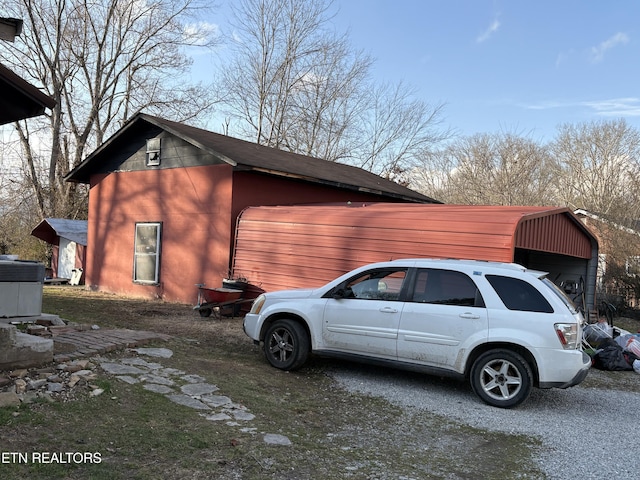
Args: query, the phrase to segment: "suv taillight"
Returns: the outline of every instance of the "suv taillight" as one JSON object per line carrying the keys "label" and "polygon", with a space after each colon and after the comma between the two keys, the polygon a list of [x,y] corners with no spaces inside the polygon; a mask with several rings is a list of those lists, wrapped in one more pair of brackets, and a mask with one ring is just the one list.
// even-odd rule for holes
{"label": "suv taillight", "polygon": [[579,331],[577,323],[556,323],[555,326],[556,333],[564,349],[576,349],[578,346],[580,340],[578,336]]}

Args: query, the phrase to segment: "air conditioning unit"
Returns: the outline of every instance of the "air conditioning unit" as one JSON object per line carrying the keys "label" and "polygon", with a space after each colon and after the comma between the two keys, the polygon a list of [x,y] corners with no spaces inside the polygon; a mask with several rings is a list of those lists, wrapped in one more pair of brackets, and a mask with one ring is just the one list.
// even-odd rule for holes
{"label": "air conditioning unit", "polygon": [[42,263],[32,261],[10,260],[0,260],[0,317],[14,317],[37,316],[41,315],[44,277],[46,269]]}

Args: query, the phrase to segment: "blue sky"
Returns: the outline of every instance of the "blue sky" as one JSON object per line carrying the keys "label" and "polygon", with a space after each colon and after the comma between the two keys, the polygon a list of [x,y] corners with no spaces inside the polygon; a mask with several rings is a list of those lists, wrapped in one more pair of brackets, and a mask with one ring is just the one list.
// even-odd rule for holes
{"label": "blue sky", "polygon": [[[640,2],[629,0],[596,1],[584,0],[487,1],[483,0],[335,0],[336,15],[333,22],[338,32],[348,31],[352,47],[366,51],[375,59],[373,74],[381,82],[404,82],[417,90],[417,96],[427,103],[445,103],[444,122],[461,135],[498,131],[522,134],[538,141],[552,140],[558,124],[625,118],[629,124],[640,128]],[[227,6],[222,1],[214,20],[224,32]]]}

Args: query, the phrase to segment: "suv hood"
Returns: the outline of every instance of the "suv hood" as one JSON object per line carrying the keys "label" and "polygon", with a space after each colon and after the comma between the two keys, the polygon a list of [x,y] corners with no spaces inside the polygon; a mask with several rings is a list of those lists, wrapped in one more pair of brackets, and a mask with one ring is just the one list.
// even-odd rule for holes
{"label": "suv hood", "polygon": [[271,292],[265,294],[268,300],[281,299],[291,299],[308,298],[317,290],[313,289],[297,289],[295,290],[286,290]]}

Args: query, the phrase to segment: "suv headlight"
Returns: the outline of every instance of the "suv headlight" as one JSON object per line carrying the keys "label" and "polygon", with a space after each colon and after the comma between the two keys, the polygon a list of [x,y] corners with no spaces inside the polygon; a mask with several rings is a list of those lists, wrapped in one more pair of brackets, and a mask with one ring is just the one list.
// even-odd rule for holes
{"label": "suv headlight", "polygon": [[265,302],[266,298],[264,294],[260,294],[254,301],[252,305],[251,309],[249,313],[252,314],[259,314]]}
{"label": "suv headlight", "polygon": [[555,327],[556,333],[564,349],[576,349],[578,346],[580,341],[579,336],[579,329],[577,323],[558,323],[554,325]]}

